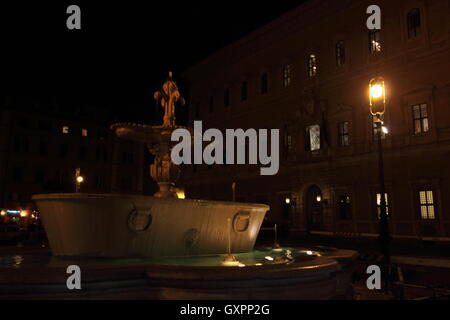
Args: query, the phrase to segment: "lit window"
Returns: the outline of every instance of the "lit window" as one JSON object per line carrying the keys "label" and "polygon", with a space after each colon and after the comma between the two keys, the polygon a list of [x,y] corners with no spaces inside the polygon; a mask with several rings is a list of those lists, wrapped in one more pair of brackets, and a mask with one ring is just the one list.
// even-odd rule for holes
{"label": "lit window", "polygon": [[268,92],[268,77],[267,73],[264,73],[261,77],[261,93],[264,94]]}
{"label": "lit window", "polygon": [[407,15],[407,19],[408,37],[409,39],[417,37],[420,33],[421,29],[421,23],[420,10],[416,8],[410,11]]}
{"label": "lit window", "polygon": [[317,151],[321,149],[321,145],[320,126],[318,125],[313,125],[306,128],[306,133],[305,138],[306,136],[305,142],[305,146],[307,151]]}
{"label": "lit window", "polygon": [[62,129],[62,133],[64,134],[68,134],[70,133],[70,129],[69,126],[63,126]]}
{"label": "lit window", "polygon": [[83,137],[87,137],[88,135],[88,130],[86,129],[82,129],[82,135]]}
{"label": "lit window", "polygon": [[418,105],[415,105],[412,107],[413,111],[414,131],[414,134],[420,134],[425,133],[429,131],[429,122],[428,117],[427,104],[422,104]]}
{"label": "lit window", "polygon": [[316,76],[317,72],[317,60],[315,55],[313,54],[311,54],[308,59],[308,73],[309,77],[313,77]]}
{"label": "lit window", "polygon": [[339,41],[336,45],[336,66],[339,67],[344,65],[345,63],[345,46],[343,41]]}
{"label": "lit window", "polygon": [[284,66],[283,71],[283,85],[284,87],[288,87],[290,85],[291,81],[291,68],[289,64],[288,64]]}
{"label": "lit window", "polygon": [[[378,117],[373,115],[372,120],[373,139],[378,141],[378,133],[381,128],[380,127],[378,122],[377,121]],[[381,138],[384,139],[386,138],[386,132],[382,130],[381,131]],[[384,115],[380,115],[380,119],[383,123],[384,121]]]}
{"label": "lit window", "polygon": [[347,122],[343,122],[338,124],[338,132],[339,142],[339,146],[343,147],[345,146],[349,146],[349,123]]}
{"label": "lit window", "polygon": [[419,192],[419,198],[421,217],[424,220],[436,220],[435,211],[434,192],[431,190],[422,190],[420,191]]}
{"label": "lit window", "polygon": [[[377,193],[376,198],[376,200],[377,216],[379,220],[381,216],[381,193]],[[385,196],[386,210],[386,214],[389,215],[389,207],[388,194],[386,193],[383,195]]]}
{"label": "lit window", "polygon": [[246,101],[247,99],[248,94],[247,91],[247,82],[243,82],[241,88],[241,101]]}
{"label": "lit window", "polygon": [[230,90],[228,89],[226,89],[224,93],[224,106],[226,107],[230,106]]}
{"label": "lit window", "polygon": [[342,220],[350,220],[352,215],[351,214],[351,199],[349,195],[343,195],[339,196],[339,204],[338,202],[340,218]]}
{"label": "lit window", "polygon": [[380,31],[378,30],[370,30],[369,33],[369,52],[372,54],[377,52],[381,52],[381,48]]}

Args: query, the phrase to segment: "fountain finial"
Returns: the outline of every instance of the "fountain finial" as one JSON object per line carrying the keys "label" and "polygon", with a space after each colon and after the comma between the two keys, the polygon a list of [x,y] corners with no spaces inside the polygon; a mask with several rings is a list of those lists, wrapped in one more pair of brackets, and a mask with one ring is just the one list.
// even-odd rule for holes
{"label": "fountain finial", "polygon": [[172,78],[173,75],[171,71],[169,73],[169,78],[163,85],[161,89],[155,92],[154,97],[161,105],[164,108],[165,112],[163,120],[163,127],[175,127],[175,103],[179,102],[184,106],[185,100],[181,95],[175,82]]}

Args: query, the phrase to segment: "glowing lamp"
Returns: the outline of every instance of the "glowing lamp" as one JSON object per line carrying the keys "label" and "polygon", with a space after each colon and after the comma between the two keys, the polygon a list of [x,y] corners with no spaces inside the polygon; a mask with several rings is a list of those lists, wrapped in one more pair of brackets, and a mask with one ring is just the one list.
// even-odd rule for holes
{"label": "glowing lamp", "polygon": [[322,200],[322,198],[319,194],[316,198],[317,203],[318,202],[321,202]]}
{"label": "glowing lamp", "polygon": [[285,201],[286,204],[290,204],[291,203],[291,199],[290,198],[286,198]]}
{"label": "glowing lamp", "polygon": [[0,215],[1,216],[6,216],[6,211],[5,210],[1,210]]}
{"label": "glowing lamp", "polygon": [[25,210],[21,210],[20,213],[20,217],[24,217],[23,218],[28,216],[28,212]]}
{"label": "glowing lamp", "polygon": [[84,181],[84,177],[82,176],[77,176],[76,179],[77,183],[83,183]]}
{"label": "glowing lamp", "polygon": [[379,99],[383,94],[383,87],[381,85],[377,84],[372,87],[371,88],[371,94],[372,98]]}
{"label": "glowing lamp", "polygon": [[376,115],[382,115],[385,113],[386,101],[386,91],[384,79],[380,77],[374,78],[369,82],[369,100],[370,104],[369,105],[371,114],[375,116]]}
{"label": "glowing lamp", "polygon": [[179,200],[180,199],[184,199],[186,198],[185,195],[184,191],[180,190],[179,189],[176,193],[176,194]]}

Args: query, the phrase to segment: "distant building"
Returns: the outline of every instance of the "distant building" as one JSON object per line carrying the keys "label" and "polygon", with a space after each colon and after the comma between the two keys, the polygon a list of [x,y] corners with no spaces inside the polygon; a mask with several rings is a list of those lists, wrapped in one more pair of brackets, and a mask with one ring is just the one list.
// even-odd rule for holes
{"label": "distant building", "polygon": [[388,208],[391,232],[396,237],[433,238],[450,238],[450,73],[450,2],[445,0],[407,1],[377,1],[382,11],[382,30],[370,32],[366,26],[366,9],[373,2],[364,0],[345,0],[333,1],[311,0],[220,51],[185,72],[184,77],[190,83],[190,123],[202,119],[204,129],[211,128],[277,128],[281,130],[281,168],[277,176],[259,176],[259,166],[187,166],[184,170],[183,179],[188,197],[222,200],[232,200],[231,184],[236,181],[236,201],[268,203],[271,207],[269,219],[287,227],[293,235],[309,232],[318,233],[352,232],[356,234],[377,235],[380,195],[378,180],[378,156],[373,121],[368,109],[368,84],[371,78],[382,75],[386,80],[388,104],[384,120],[389,132],[384,138],[385,162]]}
{"label": "distant building", "polygon": [[144,146],[139,143],[118,140],[109,128],[112,118],[102,109],[91,107],[73,109],[48,106],[35,106],[27,102],[15,102],[0,107],[0,209],[21,210],[31,209],[33,205],[30,200],[32,194],[68,192],[75,192],[75,169],[80,168],[84,181],[80,188],[83,193],[132,193],[143,194],[144,161]]}

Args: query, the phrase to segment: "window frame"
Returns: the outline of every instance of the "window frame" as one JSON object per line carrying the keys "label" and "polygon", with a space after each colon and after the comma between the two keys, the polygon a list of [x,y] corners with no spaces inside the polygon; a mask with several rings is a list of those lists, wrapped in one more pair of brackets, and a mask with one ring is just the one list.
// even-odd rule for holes
{"label": "window frame", "polygon": [[335,46],[335,51],[336,67],[341,67],[345,65],[346,61],[346,57],[345,42],[342,40],[341,40],[337,42]]}
{"label": "window frame", "polygon": [[291,78],[292,72],[291,65],[289,64],[285,64],[283,67],[283,87],[285,88],[290,86],[291,85],[291,81],[292,77]]}
{"label": "window frame", "polygon": [[382,52],[381,39],[381,34],[380,30],[374,29],[376,30],[369,30],[368,34],[369,40],[369,53],[373,55],[374,54]]}
{"label": "window frame", "polygon": [[311,78],[313,78],[317,76],[317,69],[318,71],[317,62],[317,55],[313,53],[312,53],[308,55],[307,65],[308,77]]}
{"label": "window frame", "polygon": [[[305,131],[305,150],[308,152],[319,152],[321,149],[322,151],[322,142],[321,125],[319,124],[314,124],[312,125],[306,126]],[[311,128],[313,128],[314,127],[318,127],[319,141],[319,148],[313,150],[312,144],[311,141],[312,140],[311,133]]]}
{"label": "window frame", "polygon": [[[429,114],[428,105],[427,103],[420,103],[411,106],[412,112],[412,116],[413,134],[416,136],[428,134],[430,131],[430,118]],[[416,125],[418,120],[419,124],[420,122],[420,132],[416,131],[417,127]],[[416,112],[415,108],[418,107],[419,115],[419,117],[416,117]],[[423,108],[425,105],[425,111],[426,115],[424,117],[423,112]],[[426,131],[425,128],[425,121],[423,120],[426,120]]]}
{"label": "window frame", "polygon": [[[350,146],[350,130],[349,128],[350,126],[348,121],[343,121],[338,123],[338,145],[341,147],[346,147]],[[345,141],[344,137],[348,138],[346,139],[346,143],[344,143]],[[344,127],[344,130],[340,130],[343,129]]]}
{"label": "window frame", "polygon": [[[437,221],[437,212],[438,214],[436,199],[436,192],[434,188],[430,187],[422,187],[417,189],[416,193],[419,218],[422,221]],[[423,210],[424,206],[426,209],[426,216],[425,218]],[[422,193],[425,197],[425,203],[422,203],[423,198],[422,197]],[[432,212],[430,215],[430,206],[432,208]],[[431,192],[431,200],[428,198]]]}
{"label": "window frame", "polygon": [[[375,211],[377,219],[379,220],[381,217],[380,218],[381,212],[381,194],[380,192],[376,192],[375,195]],[[386,213],[388,217],[390,217],[391,211],[390,195],[389,192],[385,192],[386,209]]]}
{"label": "window frame", "polygon": [[421,34],[422,25],[422,21],[421,12],[419,8],[414,8],[410,10],[409,10],[406,16],[407,35],[408,39],[413,39],[419,37]]}

